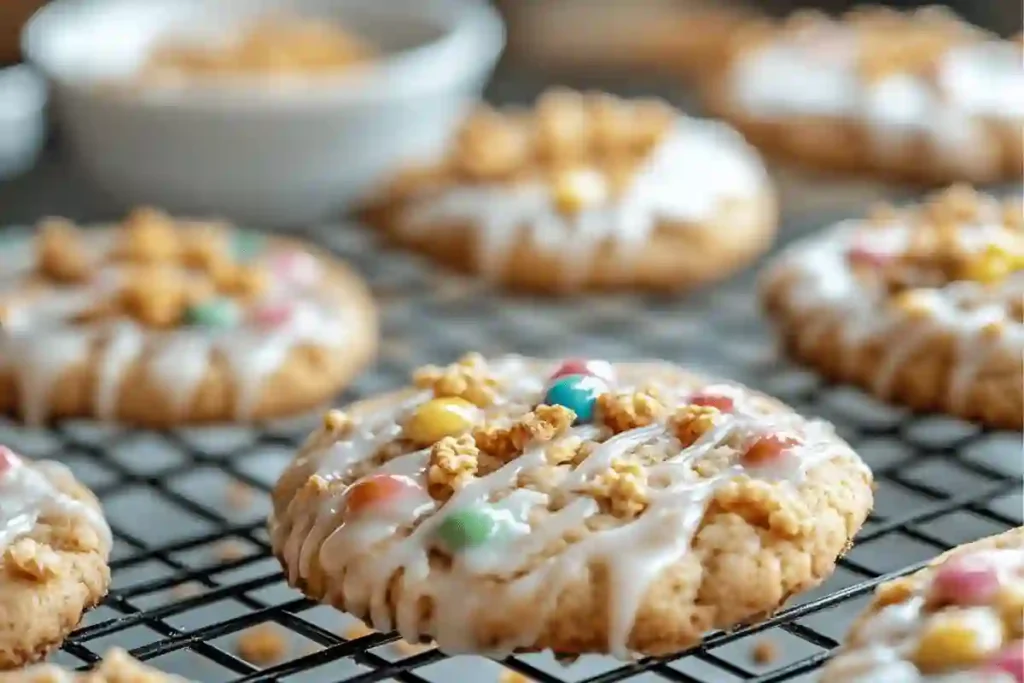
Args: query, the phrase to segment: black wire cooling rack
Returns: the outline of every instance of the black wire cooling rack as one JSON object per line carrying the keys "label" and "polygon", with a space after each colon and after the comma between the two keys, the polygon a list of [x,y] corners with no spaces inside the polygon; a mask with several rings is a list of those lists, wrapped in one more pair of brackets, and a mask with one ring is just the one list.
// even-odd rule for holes
{"label": "black wire cooling rack", "polygon": [[[803,412],[831,419],[872,466],[878,483],[876,510],[831,579],[766,621],[731,633],[712,633],[698,649],[675,656],[626,664],[595,655],[564,666],[547,654],[515,656],[499,663],[477,657],[448,658],[434,649],[419,649],[400,643],[394,634],[365,633],[352,618],[308,601],[285,585],[264,531],[270,487],[318,416],[270,424],[258,429],[222,427],[155,433],[69,422],[50,430],[35,430],[0,421],[0,440],[31,456],[63,460],[101,498],[116,537],[111,594],[69,639],[53,660],[77,668],[96,662],[110,646],[124,647],[159,668],[200,681],[401,681],[409,683],[488,683],[514,672],[541,683],[796,681],[810,681],[879,581],[911,570],[951,546],[1022,524],[1022,446],[1020,433],[987,431],[943,416],[919,416],[878,403],[855,389],[825,384],[813,374],[780,361],[755,307],[753,271],[687,299],[619,296],[552,301],[502,297],[464,279],[440,273],[412,257],[369,249],[370,236],[352,225],[312,229],[306,236],[349,258],[370,280],[382,305],[384,340],[378,365],[361,378],[345,399],[397,387],[418,364],[450,361],[469,349],[551,356],[578,355],[616,359],[656,356],[736,379],[779,396]],[[754,657],[755,646],[768,642],[778,655],[768,663]],[[789,227],[786,239],[804,231]]]}

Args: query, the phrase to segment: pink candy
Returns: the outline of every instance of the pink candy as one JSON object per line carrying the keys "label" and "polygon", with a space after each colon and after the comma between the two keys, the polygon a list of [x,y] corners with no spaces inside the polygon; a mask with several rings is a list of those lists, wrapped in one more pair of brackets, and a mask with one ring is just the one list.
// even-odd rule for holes
{"label": "pink candy", "polygon": [[982,558],[973,556],[964,556],[947,561],[936,570],[931,589],[933,599],[945,604],[966,605],[981,605],[990,603],[1000,588],[999,578],[994,568],[985,562]]}
{"label": "pink candy", "polygon": [[609,384],[613,383],[614,379],[614,371],[610,363],[605,361],[574,358],[565,360],[562,364],[552,375],[550,379],[554,380],[561,377],[573,375],[586,375],[593,376]]}
{"label": "pink candy", "polygon": [[281,327],[287,324],[291,319],[294,313],[292,307],[286,304],[267,304],[252,311],[251,316],[251,320],[258,326],[265,329],[273,329]]}
{"label": "pink candy", "polygon": [[1016,641],[1005,648],[990,662],[989,667],[993,672],[997,671],[1001,673],[1009,674],[1016,683],[1024,683],[1024,641]]}
{"label": "pink candy", "polygon": [[728,413],[732,411],[734,407],[734,403],[733,399],[727,396],[712,394],[697,393],[691,396],[689,400],[690,404],[695,405],[715,408],[722,412]]}
{"label": "pink candy", "polygon": [[277,252],[270,256],[269,265],[271,271],[277,280],[296,286],[306,288],[314,286],[320,278],[320,264],[310,253],[298,250],[286,250]]}
{"label": "pink candy", "polygon": [[878,251],[864,246],[854,246],[847,253],[847,258],[851,264],[856,265],[870,267],[880,267],[885,265],[893,259],[892,255],[887,253]]}
{"label": "pink candy", "polygon": [[0,475],[1,475],[21,464],[21,459],[10,449],[0,444]]}

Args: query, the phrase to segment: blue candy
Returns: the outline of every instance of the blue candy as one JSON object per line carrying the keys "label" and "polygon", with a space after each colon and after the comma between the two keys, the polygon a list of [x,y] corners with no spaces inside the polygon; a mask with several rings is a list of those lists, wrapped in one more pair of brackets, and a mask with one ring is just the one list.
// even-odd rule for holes
{"label": "blue candy", "polygon": [[576,422],[588,422],[593,419],[594,407],[597,398],[603,393],[607,393],[609,389],[607,384],[599,378],[591,375],[570,375],[559,378],[550,385],[544,399],[544,403],[550,405],[561,405],[573,411],[577,415]]}

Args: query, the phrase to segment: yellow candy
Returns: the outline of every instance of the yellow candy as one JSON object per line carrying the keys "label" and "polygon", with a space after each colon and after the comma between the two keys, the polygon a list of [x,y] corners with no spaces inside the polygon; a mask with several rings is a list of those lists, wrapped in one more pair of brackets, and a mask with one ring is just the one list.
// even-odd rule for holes
{"label": "yellow candy", "polygon": [[575,214],[586,208],[601,204],[607,197],[607,184],[603,177],[595,172],[575,170],[557,173],[552,180],[552,197],[557,208],[562,214]]}
{"label": "yellow candy", "polygon": [[1017,585],[1007,585],[1001,589],[996,598],[996,605],[1003,623],[1004,628],[1011,638],[1019,638],[1024,637],[1024,587]]}
{"label": "yellow candy", "polygon": [[963,275],[965,279],[986,283],[999,282],[1009,275],[1017,266],[1017,258],[1000,245],[992,245],[983,254],[976,257],[967,262],[963,270]]}
{"label": "yellow candy", "polygon": [[938,617],[926,629],[919,641],[913,657],[914,662],[923,673],[935,673],[956,669],[967,668],[979,664],[1001,647],[1003,638],[1001,625],[998,620],[985,619],[983,623],[976,623],[978,619],[969,619],[950,615]]}
{"label": "yellow candy", "polygon": [[470,429],[478,416],[479,410],[475,405],[464,399],[455,397],[433,399],[420,406],[405,425],[404,430],[405,437],[422,447],[431,445],[445,437],[463,434]]}

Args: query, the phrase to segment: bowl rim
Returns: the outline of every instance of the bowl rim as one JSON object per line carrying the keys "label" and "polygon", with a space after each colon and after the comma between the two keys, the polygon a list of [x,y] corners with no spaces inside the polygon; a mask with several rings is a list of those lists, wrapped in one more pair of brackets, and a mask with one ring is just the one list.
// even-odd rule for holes
{"label": "bowl rim", "polygon": [[[115,99],[122,103],[155,108],[220,109],[280,108],[366,104],[406,98],[450,88],[492,70],[505,47],[506,29],[499,12],[485,0],[420,0],[403,5],[403,9],[420,8],[432,17],[438,7],[448,9],[441,35],[435,39],[392,54],[362,67],[333,74],[275,80],[271,88],[261,77],[202,80],[176,85],[152,85],[121,87],[121,82],[77,78],[54,64],[46,49],[47,33],[66,19],[61,15],[76,7],[95,6],[124,0],[54,0],[36,12],[22,29],[21,40],[24,59],[59,88],[85,93],[90,97]],[[387,3],[363,0],[364,6],[382,9]],[[294,10],[301,16],[301,7]]]}

